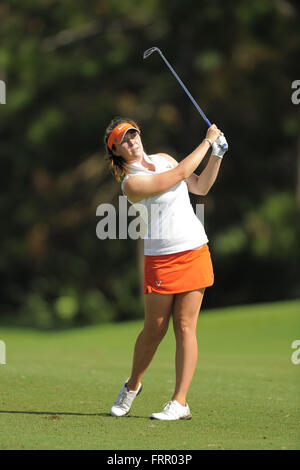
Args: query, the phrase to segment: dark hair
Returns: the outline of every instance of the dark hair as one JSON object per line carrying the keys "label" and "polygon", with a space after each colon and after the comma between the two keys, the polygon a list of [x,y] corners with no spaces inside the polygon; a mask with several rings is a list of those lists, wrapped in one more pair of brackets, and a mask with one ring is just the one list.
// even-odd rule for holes
{"label": "dark hair", "polygon": [[114,144],[111,151],[107,144],[109,136],[115,127],[124,122],[127,122],[131,124],[140,131],[140,128],[137,123],[130,119],[120,117],[116,117],[112,119],[112,120],[105,130],[104,141],[106,152],[106,160],[108,161],[110,169],[112,170],[115,178],[119,183],[126,174],[125,162],[123,157],[115,155],[112,150],[116,149]]}

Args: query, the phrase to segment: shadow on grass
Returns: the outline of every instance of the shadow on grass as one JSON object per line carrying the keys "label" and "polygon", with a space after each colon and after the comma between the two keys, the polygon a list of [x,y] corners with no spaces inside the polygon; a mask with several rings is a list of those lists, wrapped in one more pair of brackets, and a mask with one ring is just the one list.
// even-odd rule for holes
{"label": "shadow on grass", "polygon": [[108,413],[85,413],[67,412],[63,412],[43,411],[16,411],[4,410],[0,410],[0,413],[5,414],[5,413],[12,414],[23,414],[38,415],[42,415],[59,416],[64,415],[69,416],[67,415],[76,416],[110,416],[110,414]]}
{"label": "shadow on grass", "polygon": [[[18,411],[4,410],[0,410],[0,413],[3,414],[7,413],[8,414],[19,414],[40,415],[46,415],[51,416],[54,418],[57,416],[94,416],[114,418],[118,418],[110,415],[110,413],[88,413],[68,412],[64,412],[42,411]],[[128,415],[124,417],[127,418],[136,418],[149,419],[149,417],[141,416],[136,416]]]}

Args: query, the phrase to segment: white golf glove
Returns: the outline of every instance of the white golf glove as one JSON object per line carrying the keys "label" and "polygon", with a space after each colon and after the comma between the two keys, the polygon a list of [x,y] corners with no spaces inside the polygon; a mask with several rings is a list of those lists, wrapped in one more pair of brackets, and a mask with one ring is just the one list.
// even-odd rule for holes
{"label": "white golf glove", "polygon": [[223,156],[226,152],[228,149],[228,144],[224,135],[221,135],[212,145],[212,151],[211,155],[214,155],[220,157],[218,158],[223,158]]}

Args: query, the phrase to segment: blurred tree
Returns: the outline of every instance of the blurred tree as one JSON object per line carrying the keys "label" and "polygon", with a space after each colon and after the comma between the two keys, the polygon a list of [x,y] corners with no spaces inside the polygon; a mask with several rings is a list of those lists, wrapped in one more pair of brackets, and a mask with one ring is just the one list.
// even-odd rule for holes
{"label": "blurred tree", "polygon": [[96,210],[99,204],[111,202],[117,207],[120,188],[107,169],[102,141],[105,128],[114,115],[124,115],[136,119],[141,125],[146,152],[166,151],[179,160],[188,154],[204,137],[206,130],[204,123],[159,57],[153,56],[143,63],[142,52],[155,44],[161,48],[211,120],[224,130],[230,146],[216,184],[206,198],[191,197],[193,204],[205,202],[205,220],[216,270],[216,284],[206,295],[206,307],[228,304],[299,296],[299,240],[298,209],[295,202],[299,180],[297,176],[297,151],[299,160],[299,108],[291,102],[291,82],[299,77],[298,63],[300,44],[298,2],[290,0],[211,1],[122,0],[60,1],[54,0],[3,0],[0,6],[0,79],[5,81],[7,89],[6,104],[0,106],[1,197],[0,315],[45,328],[140,317],[143,313],[141,298],[142,259],[141,244],[131,240],[98,240],[95,231],[97,223]]}

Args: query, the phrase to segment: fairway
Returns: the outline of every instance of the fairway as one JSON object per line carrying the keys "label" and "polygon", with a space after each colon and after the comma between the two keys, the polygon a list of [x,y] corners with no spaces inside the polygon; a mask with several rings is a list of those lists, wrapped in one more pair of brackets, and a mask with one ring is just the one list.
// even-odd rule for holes
{"label": "fairway", "polygon": [[114,418],[109,415],[110,408],[124,381],[129,375],[134,342],[142,326],[142,321],[103,325],[59,332],[45,332],[0,327],[0,339],[6,343],[6,365],[0,365],[0,449],[114,449],[186,450],[199,449],[215,450],[224,449],[300,449],[300,423],[299,402],[300,366],[292,363],[292,342],[300,337],[300,301],[285,302],[237,307],[201,312],[198,324],[199,361],[187,399],[193,416],[192,421],[162,422],[149,420],[151,412],[161,411],[163,404],[171,398],[175,380],[174,365],[175,343],[171,326],[143,380],[143,392],[136,400],[128,417]]}

